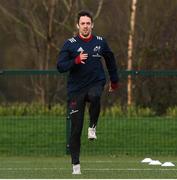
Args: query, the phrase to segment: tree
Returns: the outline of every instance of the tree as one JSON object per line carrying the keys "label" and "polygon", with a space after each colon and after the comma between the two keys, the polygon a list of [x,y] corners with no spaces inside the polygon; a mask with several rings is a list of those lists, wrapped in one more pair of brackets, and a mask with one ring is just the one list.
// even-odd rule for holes
{"label": "tree", "polygon": [[[80,9],[88,6],[88,1],[74,0],[31,0],[26,1],[16,0],[11,0],[7,1],[3,0],[0,3],[0,12],[6,21],[5,25],[1,23],[1,28],[6,29],[15,38],[14,44],[10,45],[8,51],[15,52],[19,54],[22,58],[20,64],[16,62],[13,66],[17,68],[22,67],[27,67],[31,69],[46,70],[50,69],[56,66],[56,56],[59,50],[58,45],[60,45],[67,36],[72,36],[75,32],[75,25],[76,15]],[[33,91],[35,95],[35,100],[44,104],[50,104],[55,96],[55,94],[63,88],[63,80],[58,78],[55,82],[51,82],[49,75],[45,77],[40,76],[39,78],[35,78],[31,77],[31,81],[30,86],[24,87],[29,91]],[[94,14],[95,14],[94,19],[98,18],[102,8],[103,0],[99,0],[98,2],[92,1],[97,8],[95,9]],[[8,62],[6,67],[10,67]],[[12,57],[8,58],[12,60]],[[8,55],[12,53],[8,53]]]}
{"label": "tree", "polygon": [[[133,43],[135,42],[133,42],[135,31],[135,22],[137,2],[137,0],[132,0],[131,10],[130,25],[129,37],[128,44],[128,63],[127,70],[131,71],[132,70],[132,66],[133,62],[132,63],[133,53],[133,47],[134,49]],[[127,102],[128,106],[131,106],[132,104],[132,76],[130,75],[128,75],[127,92]]]}

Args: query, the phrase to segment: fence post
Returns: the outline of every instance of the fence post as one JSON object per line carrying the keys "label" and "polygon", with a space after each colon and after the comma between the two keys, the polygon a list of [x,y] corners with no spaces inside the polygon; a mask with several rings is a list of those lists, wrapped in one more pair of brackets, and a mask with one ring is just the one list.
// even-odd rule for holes
{"label": "fence post", "polygon": [[0,75],[1,75],[5,72],[3,70],[0,70]]}
{"label": "fence post", "polygon": [[69,111],[70,113],[69,109],[69,105],[67,105],[67,110],[66,125],[66,154],[70,154],[69,145],[71,130],[71,121]]}

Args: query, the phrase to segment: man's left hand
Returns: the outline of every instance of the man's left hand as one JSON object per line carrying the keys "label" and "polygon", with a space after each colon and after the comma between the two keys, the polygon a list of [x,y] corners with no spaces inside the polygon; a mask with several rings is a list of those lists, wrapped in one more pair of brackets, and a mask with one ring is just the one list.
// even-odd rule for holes
{"label": "man's left hand", "polygon": [[109,85],[109,92],[112,92],[118,89],[119,88],[119,84],[117,83],[110,82]]}

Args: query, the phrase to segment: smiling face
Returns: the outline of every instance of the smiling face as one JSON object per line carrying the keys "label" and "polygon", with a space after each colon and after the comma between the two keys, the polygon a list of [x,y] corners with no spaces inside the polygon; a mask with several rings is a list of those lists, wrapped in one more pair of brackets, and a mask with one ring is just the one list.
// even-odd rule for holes
{"label": "smiling face", "polygon": [[81,37],[86,38],[90,37],[90,36],[92,32],[93,24],[90,17],[86,16],[81,16],[77,25],[78,30],[79,28],[79,33]]}

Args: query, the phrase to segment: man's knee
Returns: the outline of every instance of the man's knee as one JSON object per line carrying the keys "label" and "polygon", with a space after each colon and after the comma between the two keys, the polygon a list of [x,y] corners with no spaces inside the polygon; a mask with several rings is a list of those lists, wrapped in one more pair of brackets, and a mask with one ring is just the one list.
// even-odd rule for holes
{"label": "man's knee", "polygon": [[100,99],[101,99],[100,95],[96,94],[93,94],[89,96],[89,98],[90,102],[95,103],[100,103]]}

